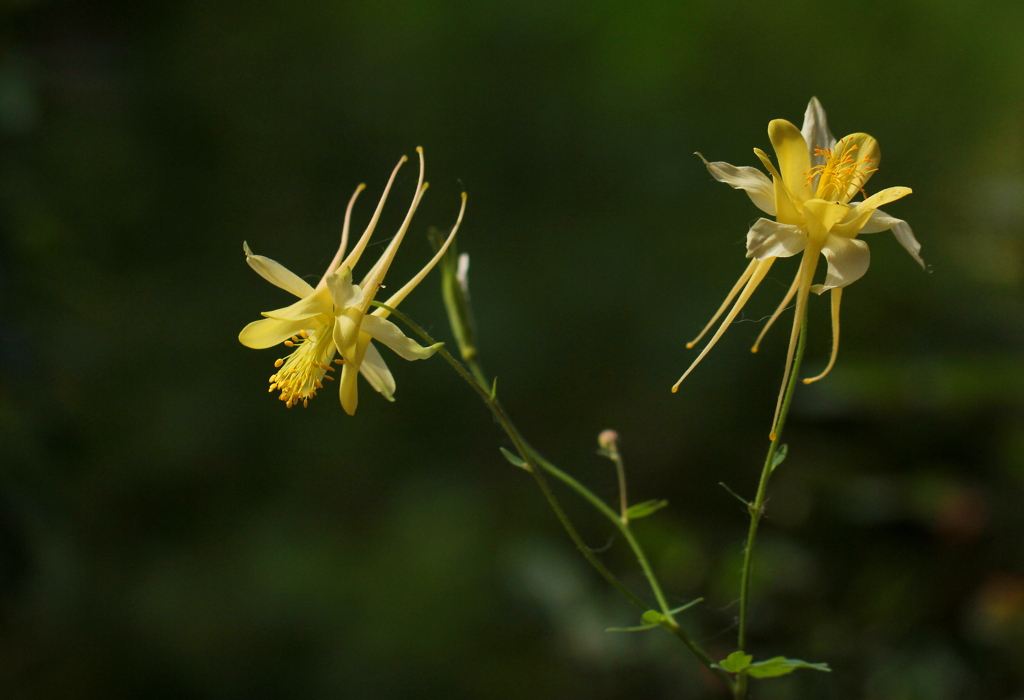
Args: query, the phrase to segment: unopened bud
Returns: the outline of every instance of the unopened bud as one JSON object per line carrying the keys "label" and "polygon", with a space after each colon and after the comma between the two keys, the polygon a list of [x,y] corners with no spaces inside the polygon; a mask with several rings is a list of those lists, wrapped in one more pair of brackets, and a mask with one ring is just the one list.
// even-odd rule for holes
{"label": "unopened bud", "polygon": [[456,278],[460,288],[467,302],[470,297],[469,292],[468,271],[469,273],[470,259],[468,253],[461,253],[457,260]]}
{"label": "unopened bud", "polygon": [[617,450],[617,444],[619,437],[617,432],[610,429],[608,429],[601,432],[598,437],[599,446],[604,451],[611,452]]}

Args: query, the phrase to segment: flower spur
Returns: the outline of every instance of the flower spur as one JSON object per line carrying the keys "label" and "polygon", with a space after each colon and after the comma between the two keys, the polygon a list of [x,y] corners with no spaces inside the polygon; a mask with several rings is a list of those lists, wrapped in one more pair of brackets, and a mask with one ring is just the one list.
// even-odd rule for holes
{"label": "flower spur", "polygon": [[[398,232],[358,286],[352,282],[352,270],[359,261],[375,229],[386,200],[400,168],[408,160],[404,155],[393,171],[369,224],[351,251],[346,255],[352,212],[356,199],[365,186],[360,184],[348,202],[339,249],[315,288],[275,261],[255,254],[244,244],[247,263],[266,280],[298,297],[299,301],[287,307],[262,313],[267,318],[249,323],[239,334],[240,343],[260,350],[282,343],[293,350],[290,355],[275,362],[276,371],[270,378],[270,392],[277,390],[288,408],[300,403],[305,407],[327,380],[334,380],[332,363],[342,367],[339,390],[341,404],[348,414],[354,414],[358,403],[357,378],[360,373],[376,391],[392,401],[396,382],[372,340],[385,344],[405,360],[428,359],[443,343],[422,347],[403,334],[401,330],[387,319],[389,312],[382,308],[368,312],[409,226],[425,190],[423,150],[417,147],[420,164],[417,188],[412,202]],[[457,232],[465,211],[466,197],[464,192],[458,219],[441,248],[422,270],[387,300],[386,306],[394,308],[418,285],[443,256]]]}
{"label": "flower spur", "polygon": [[[830,289],[833,333],[831,360],[819,375],[803,380],[807,384],[825,377],[835,364],[839,339],[839,312],[843,288],[863,276],[871,260],[867,244],[856,238],[860,234],[890,230],[918,263],[925,266],[919,255],[920,247],[907,223],[886,214],[878,208],[911,193],[908,187],[892,187],[867,197],[863,186],[877,169],[881,156],[876,139],[864,133],[852,133],[837,142],[829,130],[825,113],[816,97],[810,100],[801,131],[787,120],[772,120],[767,131],[779,162],[778,169],[761,149],[753,150],[771,175],[771,179],[755,168],[708,161],[698,153],[714,178],[746,192],[755,205],[776,220],[761,218],[750,228],[747,237],[747,257],[753,258],[709,323],[687,347],[693,347],[728,309],[725,319],[701,353],[673,387],[673,392],[720,339],[779,257],[790,257],[802,252],[801,264],[790,287],[751,349],[756,353],[765,334],[796,296],[796,309],[783,378],[771,434],[773,438],[810,292],[822,293]],[[827,259],[827,272],[823,284],[812,284],[820,253]],[[865,194],[864,201],[850,201],[859,192]]]}

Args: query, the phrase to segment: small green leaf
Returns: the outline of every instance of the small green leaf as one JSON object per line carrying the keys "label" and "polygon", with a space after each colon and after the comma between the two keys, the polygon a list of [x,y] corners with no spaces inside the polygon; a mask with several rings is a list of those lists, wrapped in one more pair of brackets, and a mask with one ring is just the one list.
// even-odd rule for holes
{"label": "small green leaf", "polygon": [[719,664],[722,669],[730,673],[739,673],[749,667],[753,658],[751,655],[747,655],[740,651],[737,651],[730,654],[726,659],[722,660]]}
{"label": "small green leaf", "polygon": [[673,615],[686,610],[704,601],[704,597],[700,597],[670,611]]}
{"label": "small green leaf", "polygon": [[497,387],[497,377],[494,377],[490,393],[490,398],[492,402],[495,399]]}
{"label": "small green leaf", "polygon": [[501,452],[507,460],[512,465],[529,471],[529,465],[521,458],[503,447],[499,447]]}
{"label": "small green leaf", "polygon": [[727,485],[723,482],[719,482],[719,485],[723,487],[726,491],[737,499],[742,503],[749,508],[751,504],[747,500],[740,496]]}
{"label": "small green leaf", "polygon": [[630,506],[625,513],[628,520],[633,520],[645,517],[668,505],[668,500],[662,500],[654,499]]}
{"label": "small green leaf", "polygon": [[660,625],[656,623],[654,624],[647,624],[639,626],[622,628],[612,627],[605,630],[607,632],[637,632],[644,631],[656,628],[660,626]]}
{"label": "small green leaf", "polygon": [[648,610],[642,614],[642,620],[645,624],[660,625],[668,619],[661,613],[654,610]]}
{"label": "small green leaf", "polygon": [[827,663],[811,663],[796,659],[791,659],[781,656],[749,665],[748,674],[753,678],[768,678],[782,676],[801,668],[807,668],[827,672],[832,672]]}
{"label": "small green leaf", "polygon": [[771,470],[774,471],[786,458],[788,451],[788,444],[781,444],[777,449],[772,459]]}

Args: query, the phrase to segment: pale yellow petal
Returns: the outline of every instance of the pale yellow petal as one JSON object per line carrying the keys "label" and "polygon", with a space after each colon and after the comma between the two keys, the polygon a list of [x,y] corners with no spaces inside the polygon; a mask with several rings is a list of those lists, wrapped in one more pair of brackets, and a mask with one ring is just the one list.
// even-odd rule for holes
{"label": "pale yellow petal", "polygon": [[351,309],[336,317],[333,329],[333,337],[335,345],[345,361],[351,363],[358,364],[358,343],[360,323],[364,317],[355,310]]}
{"label": "pale yellow petal", "polygon": [[723,162],[708,162],[699,152],[695,154],[701,158],[709,172],[716,180],[727,184],[736,189],[744,190],[755,205],[760,209],[771,216],[775,216],[776,211],[774,187],[771,180],[760,171],[755,168],[747,166],[736,166]]}
{"label": "pale yellow petal", "polygon": [[383,358],[372,342],[367,344],[365,353],[359,369],[362,375],[375,391],[380,393],[389,401],[394,401],[393,395],[396,387],[394,379]]}
{"label": "pale yellow petal", "polygon": [[851,238],[856,236],[869,221],[875,210],[912,193],[910,188],[897,186],[881,190],[863,201],[858,203],[844,220],[835,226],[832,232],[839,235]]}
{"label": "pale yellow petal", "polygon": [[800,131],[789,121],[777,118],[769,123],[768,133],[779,163],[779,169],[787,189],[797,202],[803,202],[811,197],[811,190],[807,181],[811,167],[808,145]]}
{"label": "pale yellow petal", "polygon": [[821,251],[828,263],[827,275],[823,285],[818,286],[815,290],[820,294],[826,290],[844,287],[856,281],[866,273],[870,263],[870,252],[866,243],[862,240],[846,238],[841,236],[829,235]]}
{"label": "pale yellow petal", "polygon": [[813,199],[804,203],[804,214],[809,240],[814,242],[821,246],[831,230],[847,216],[849,209],[847,205],[820,199]]}
{"label": "pale yellow petal", "polygon": [[810,152],[812,166],[824,164],[825,158],[821,156],[815,156],[813,151],[831,149],[836,143],[836,139],[829,129],[825,112],[820,102],[816,97],[812,97],[805,112],[804,120],[801,131]]}
{"label": "pale yellow petal", "polygon": [[346,413],[353,416],[358,405],[358,385],[357,380],[359,375],[359,371],[354,364],[347,362],[342,367],[342,371],[339,383],[339,396],[341,404]]}
{"label": "pale yellow petal", "polygon": [[328,315],[332,313],[333,306],[330,294],[326,288],[314,292],[308,296],[289,306],[271,311],[263,312],[264,316],[281,320],[296,320],[314,317],[320,315]]}
{"label": "pale yellow petal", "polygon": [[786,187],[781,174],[764,151],[758,148],[753,148],[754,152],[772,175],[774,194],[774,204],[776,212],[776,219],[779,223],[798,225],[802,223],[801,205],[794,201],[793,197]]}
{"label": "pale yellow petal", "polygon": [[391,349],[404,359],[409,360],[418,360],[430,358],[444,344],[440,343],[427,347],[421,346],[407,336],[393,323],[380,317],[371,315],[363,318],[360,330],[364,333],[377,340]]}
{"label": "pale yellow petal", "polygon": [[246,242],[242,244],[248,265],[262,277],[276,286],[301,298],[308,296],[313,293],[313,287],[279,263],[266,257],[253,254]]}
{"label": "pale yellow petal", "polygon": [[326,279],[326,284],[332,299],[335,313],[340,313],[343,309],[360,304],[363,300],[364,295],[362,289],[351,281],[352,276],[350,268],[344,268],[328,275]]}
{"label": "pale yellow petal", "polygon": [[287,321],[267,318],[253,322],[244,327],[239,336],[239,341],[245,346],[255,349],[262,349],[272,347],[281,343],[291,337],[297,335],[303,330],[312,331],[323,325],[316,320],[310,318]]}
{"label": "pale yellow petal", "polygon": [[802,251],[807,244],[807,235],[801,227],[789,224],[782,224],[767,219],[761,218],[749,229],[747,237],[747,256],[761,260],[770,257],[790,257]]}

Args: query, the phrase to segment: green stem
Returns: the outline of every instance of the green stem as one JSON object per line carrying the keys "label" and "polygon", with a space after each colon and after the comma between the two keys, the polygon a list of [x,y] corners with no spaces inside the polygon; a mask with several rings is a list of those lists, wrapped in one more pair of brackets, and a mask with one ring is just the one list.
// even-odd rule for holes
{"label": "green stem", "polygon": [[[747,506],[751,519],[745,548],[741,575],[740,594],[740,612],[738,626],[738,650],[742,652],[746,650],[750,584],[753,550],[760,520],[764,513],[764,507],[769,480],[774,470],[773,465],[777,451],[781,443],[782,434],[794,392],[806,344],[806,312],[801,327],[798,343],[786,391],[775,429],[775,439],[771,441],[761,475],[755,499]],[[743,700],[747,697],[748,677],[744,672],[737,677],[733,691],[735,700]]]}
{"label": "green stem", "polygon": [[[487,387],[486,378],[476,358],[467,361],[469,370],[443,347],[437,351],[475,391],[481,397],[510,439],[567,533],[590,564],[618,591],[632,604],[645,612],[649,607],[612,573],[594,554],[581,537],[548,485],[542,473],[546,472],[565,484],[590,503],[620,531],[636,557],[667,621],[663,626],[674,635],[713,673],[732,691],[735,685],[729,674],[716,666],[714,661],[676,622],[662,589],[641,547],[635,538],[628,523],[599,497],[577,480],[545,459],[525,441],[497,399]],[[374,306],[384,309],[407,325],[429,345],[437,343],[429,334],[404,314],[379,302],[373,302]]]}

